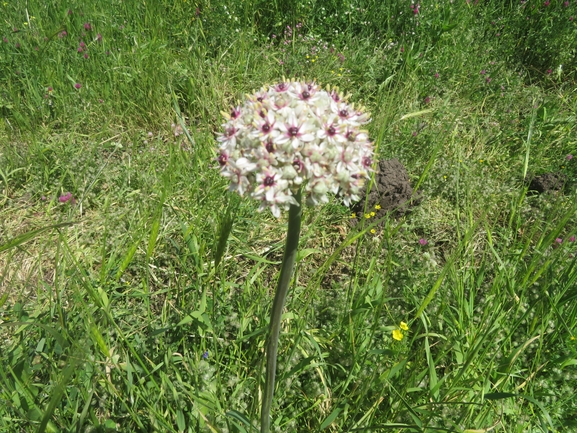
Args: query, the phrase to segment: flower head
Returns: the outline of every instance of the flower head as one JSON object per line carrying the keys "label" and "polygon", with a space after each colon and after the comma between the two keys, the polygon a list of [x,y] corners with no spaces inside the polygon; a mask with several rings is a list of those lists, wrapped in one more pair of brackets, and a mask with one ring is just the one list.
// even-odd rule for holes
{"label": "flower head", "polygon": [[419,240],[419,244],[423,246],[427,245],[428,243],[428,241],[426,239],[422,238],[420,239]]}
{"label": "flower head", "polygon": [[291,204],[297,204],[294,196],[301,187],[307,204],[316,205],[328,202],[328,192],[341,194],[346,205],[360,199],[359,193],[372,168],[373,147],[366,132],[360,128],[371,119],[364,109],[347,103],[346,98],[336,90],[324,90],[314,82],[284,81],[247,96],[243,104],[232,109],[231,113],[223,113],[225,122],[217,139],[220,143],[218,160],[222,175],[230,179],[230,189],[242,195],[246,194],[262,203],[259,210],[269,208],[276,217],[280,216],[281,209],[288,209]]}
{"label": "flower head", "polygon": [[59,197],[59,202],[62,203],[70,202],[71,204],[75,204],[76,202],[75,198],[73,196],[70,192],[67,192],[67,193]]}
{"label": "flower head", "polygon": [[77,89],[80,89],[82,86],[82,84],[80,83],[75,83],[74,87]]}
{"label": "flower head", "polygon": [[393,339],[398,340],[396,341],[401,341],[404,337],[404,336],[403,332],[399,329],[396,329],[392,331],[392,335]]}
{"label": "flower head", "polygon": [[569,154],[566,156],[566,160],[569,161],[573,159],[573,155],[571,154]]}

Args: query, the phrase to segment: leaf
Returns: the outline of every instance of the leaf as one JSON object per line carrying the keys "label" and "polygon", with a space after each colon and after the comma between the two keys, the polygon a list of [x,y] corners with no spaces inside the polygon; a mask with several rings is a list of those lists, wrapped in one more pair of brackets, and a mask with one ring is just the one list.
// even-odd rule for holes
{"label": "leaf", "polygon": [[332,412],[323,422],[320,427],[320,430],[323,430],[330,426],[333,422],[338,416],[342,410],[342,408],[338,407],[332,411]]}
{"label": "leaf", "polygon": [[243,414],[235,410],[231,410],[226,413],[227,417],[233,418],[237,420],[243,424],[243,425],[248,427],[252,430],[258,432],[258,429],[251,424],[247,417]]}
{"label": "leaf", "polygon": [[186,425],[183,412],[181,411],[183,410],[178,409],[176,413],[177,417],[176,418],[177,425],[179,432],[183,432],[185,430],[186,426]]}
{"label": "leaf", "polygon": [[320,252],[320,250],[312,248],[307,248],[309,249],[304,249],[297,252],[296,259],[296,261],[297,263],[304,259],[310,255],[315,253]]}
{"label": "leaf", "polygon": [[434,110],[429,109],[425,109],[420,111],[407,114],[403,115],[400,119],[400,120],[404,120],[410,118],[421,116],[425,114],[427,114],[433,111]]}
{"label": "leaf", "polygon": [[505,392],[496,392],[494,393],[490,393],[484,394],[484,398],[490,400],[498,400],[517,396],[517,394]]}
{"label": "leaf", "polygon": [[51,225],[30,231],[23,234],[17,236],[4,244],[0,244],[0,252],[16,247],[24,243],[29,241],[38,235],[44,232],[52,229],[56,229],[68,226],[74,225],[76,222],[68,222],[66,223],[62,223]]}

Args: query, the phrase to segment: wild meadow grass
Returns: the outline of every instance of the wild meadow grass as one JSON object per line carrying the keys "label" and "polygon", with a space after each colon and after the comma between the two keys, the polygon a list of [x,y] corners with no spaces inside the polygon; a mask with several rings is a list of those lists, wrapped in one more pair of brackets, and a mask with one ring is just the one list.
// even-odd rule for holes
{"label": "wild meadow grass", "polygon": [[[406,167],[420,201],[410,212],[351,226],[349,209],[336,199],[319,208],[305,208],[295,273],[282,322],[272,427],[277,432],[545,432],[577,430],[577,191],[577,26],[577,2],[384,1],[310,2],[74,1],[31,1],[0,4],[0,297],[0,432],[257,432],[264,377],[264,355],[270,310],[285,241],[286,215],[277,220],[268,211],[257,213],[258,204],[231,194],[218,170],[216,138],[226,110],[256,88],[294,77],[336,87],[373,113],[369,129],[379,159],[398,158]],[[530,179],[546,173],[559,173],[564,187],[540,194],[529,191]]]}

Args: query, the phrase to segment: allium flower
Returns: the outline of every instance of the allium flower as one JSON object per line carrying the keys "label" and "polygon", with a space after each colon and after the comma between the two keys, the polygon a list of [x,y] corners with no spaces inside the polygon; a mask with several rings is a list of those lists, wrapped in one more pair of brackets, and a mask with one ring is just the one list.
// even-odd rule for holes
{"label": "allium flower", "polygon": [[327,193],[341,194],[346,205],[360,199],[360,191],[372,168],[373,147],[366,131],[360,128],[371,119],[363,108],[348,104],[345,98],[335,90],[324,90],[314,82],[287,81],[260,90],[247,96],[243,105],[233,108],[230,113],[223,113],[226,120],[218,137],[220,152],[218,159],[222,175],[230,179],[230,190],[238,192],[241,196],[246,194],[262,203],[259,210],[270,209],[274,216],[280,217],[281,209],[288,210],[291,204],[298,204],[294,197],[301,187],[307,204],[314,205],[328,202]]}

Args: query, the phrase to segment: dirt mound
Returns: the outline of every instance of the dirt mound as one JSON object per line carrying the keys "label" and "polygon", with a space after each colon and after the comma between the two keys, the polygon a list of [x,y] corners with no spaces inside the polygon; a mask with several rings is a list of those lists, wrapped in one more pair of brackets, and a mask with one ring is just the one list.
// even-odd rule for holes
{"label": "dirt mound", "polygon": [[529,187],[529,191],[533,191],[541,194],[547,192],[562,191],[564,187],[567,180],[565,174],[552,172],[550,173],[546,173],[532,178]]}
{"label": "dirt mound", "polygon": [[370,187],[366,209],[364,198],[351,206],[351,210],[356,214],[356,218],[351,218],[352,223],[358,222],[360,218],[364,218],[364,212],[369,213],[373,212],[376,214],[370,219],[383,217],[387,212],[395,212],[397,215],[406,213],[410,207],[419,203],[420,199],[411,198],[413,194],[413,190],[410,184],[409,177],[406,169],[398,159],[393,159],[389,160],[383,160],[378,163],[377,171],[375,174],[375,184],[368,182],[360,195],[366,198],[366,188]]}

